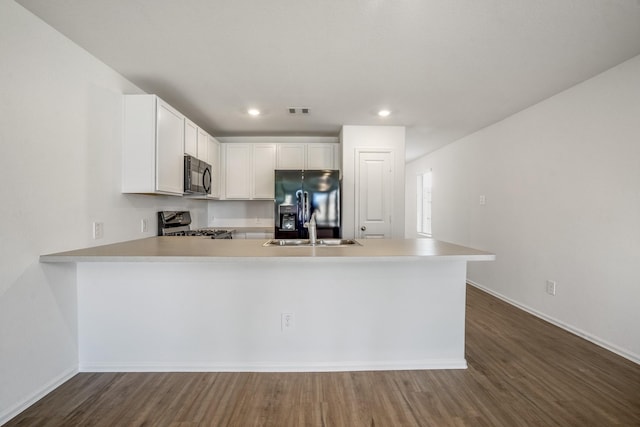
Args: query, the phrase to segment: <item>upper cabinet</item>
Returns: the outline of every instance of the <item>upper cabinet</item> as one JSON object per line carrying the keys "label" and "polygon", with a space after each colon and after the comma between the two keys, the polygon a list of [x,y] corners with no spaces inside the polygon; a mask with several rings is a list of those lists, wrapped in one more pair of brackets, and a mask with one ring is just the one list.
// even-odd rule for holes
{"label": "upper cabinet", "polygon": [[338,154],[338,149],[339,145],[335,143],[279,143],[277,146],[277,169],[303,169],[307,170],[314,169],[339,169]]}
{"label": "upper cabinet", "polygon": [[198,155],[198,135],[199,129],[196,124],[189,120],[190,119],[185,118],[184,121],[184,154],[190,155],[194,157],[200,158]]}
{"label": "upper cabinet", "polygon": [[339,145],[334,143],[311,143],[306,145],[306,160],[305,169],[313,170],[314,169],[339,169],[339,163],[338,159],[339,155],[338,151]]}
{"label": "upper cabinet", "polygon": [[185,144],[185,117],[180,113],[155,95],[124,95],[123,166],[122,193],[141,193],[179,195],[183,195],[184,165],[183,159]]}
{"label": "upper cabinet", "polygon": [[279,169],[340,169],[340,145],[325,137],[228,137],[222,144],[156,95],[124,95],[123,170],[122,193],[184,195],[184,155],[189,154],[212,165],[212,186],[210,195],[192,195],[191,198],[210,198],[247,200],[274,199],[274,170]]}
{"label": "upper cabinet", "polygon": [[[340,161],[339,149],[340,145],[335,142],[303,142],[310,139],[316,141],[320,138],[286,137],[226,137],[221,145],[222,161],[220,168],[222,172],[222,190],[220,194],[220,199],[237,199],[241,200],[274,199],[274,169],[339,169]],[[277,142],[277,141],[291,139],[291,142]]]}
{"label": "upper cabinet", "polygon": [[274,194],[276,159],[277,148],[275,144],[253,144],[253,150],[252,169],[253,174],[252,181],[252,191],[251,198],[256,199],[274,199]]}
{"label": "upper cabinet", "polygon": [[288,143],[284,144],[277,144],[277,169],[305,169],[306,163],[306,144],[296,143]]}
{"label": "upper cabinet", "polygon": [[212,167],[212,175],[211,194],[208,196],[211,198],[220,198],[221,192],[221,166],[220,147],[220,143],[214,137],[208,136],[208,162]]}
{"label": "upper cabinet", "polygon": [[252,144],[224,144],[223,149],[224,175],[224,198],[231,199],[249,199],[251,195],[251,185],[250,181],[252,177],[250,170],[252,159]]}
{"label": "upper cabinet", "polygon": [[276,162],[276,144],[271,144],[232,143],[234,144],[223,144],[224,174],[224,199],[242,199],[246,200],[259,199],[272,199],[274,195],[274,173]]}
{"label": "upper cabinet", "polygon": [[211,163],[208,161],[209,157],[209,140],[210,136],[202,129],[198,128],[197,131],[197,149],[195,157],[208,163]]}

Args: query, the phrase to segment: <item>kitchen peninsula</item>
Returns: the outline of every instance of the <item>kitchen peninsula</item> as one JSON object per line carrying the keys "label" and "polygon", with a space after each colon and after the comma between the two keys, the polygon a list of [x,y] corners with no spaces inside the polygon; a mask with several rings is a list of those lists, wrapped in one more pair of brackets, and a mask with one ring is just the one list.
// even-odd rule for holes
{"label": "kitchen peninsula", "polygon": [[215,240],[198,237],[155,237],[41,256],[42,263],[76,263],[79,371],[302,371],[465,368],[464,341],[466,263],[470,261],[489,261],[496,258],[493,254],[431,239],[360,240],[361,244],[343,247],[263,247],[263,240]]}

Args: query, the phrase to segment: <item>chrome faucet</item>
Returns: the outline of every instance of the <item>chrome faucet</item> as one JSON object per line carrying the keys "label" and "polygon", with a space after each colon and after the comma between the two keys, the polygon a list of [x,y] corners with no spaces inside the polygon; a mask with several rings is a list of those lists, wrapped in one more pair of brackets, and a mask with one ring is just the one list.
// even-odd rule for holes
{"label": "chrome faucet", "polygon": [[317,212],[313,212],[309,221],[305,226],[308,228],[309,238],[309,244],[312,245],[316,245],[317,241],[317,226],[315,217]]}

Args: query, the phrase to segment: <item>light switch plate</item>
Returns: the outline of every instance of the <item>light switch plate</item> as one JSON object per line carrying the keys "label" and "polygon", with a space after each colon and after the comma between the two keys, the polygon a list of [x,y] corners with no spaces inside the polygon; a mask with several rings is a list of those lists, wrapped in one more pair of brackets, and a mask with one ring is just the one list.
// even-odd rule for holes
{"label": "light switch plate", "polygon": [[104,226],[102,222],[93,222],[93,238],[94,240],[101,239],[103,238],[104,230]]}

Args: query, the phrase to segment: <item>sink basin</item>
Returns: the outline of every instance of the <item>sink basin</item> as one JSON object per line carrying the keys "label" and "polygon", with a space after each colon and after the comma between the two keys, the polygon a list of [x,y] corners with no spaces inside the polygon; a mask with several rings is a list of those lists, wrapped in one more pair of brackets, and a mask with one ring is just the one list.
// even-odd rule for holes
{"label": "sink basin", "polygon": [[331,238],[327,239],[318,239],[316,245],[311,245],[308,239],[271,239],[264,243],[263,246],[268,247],[274,246],[285,247],[338,247],[357,246],[361,246],[361,244],[355,240],[349,239],[340,239]]}

